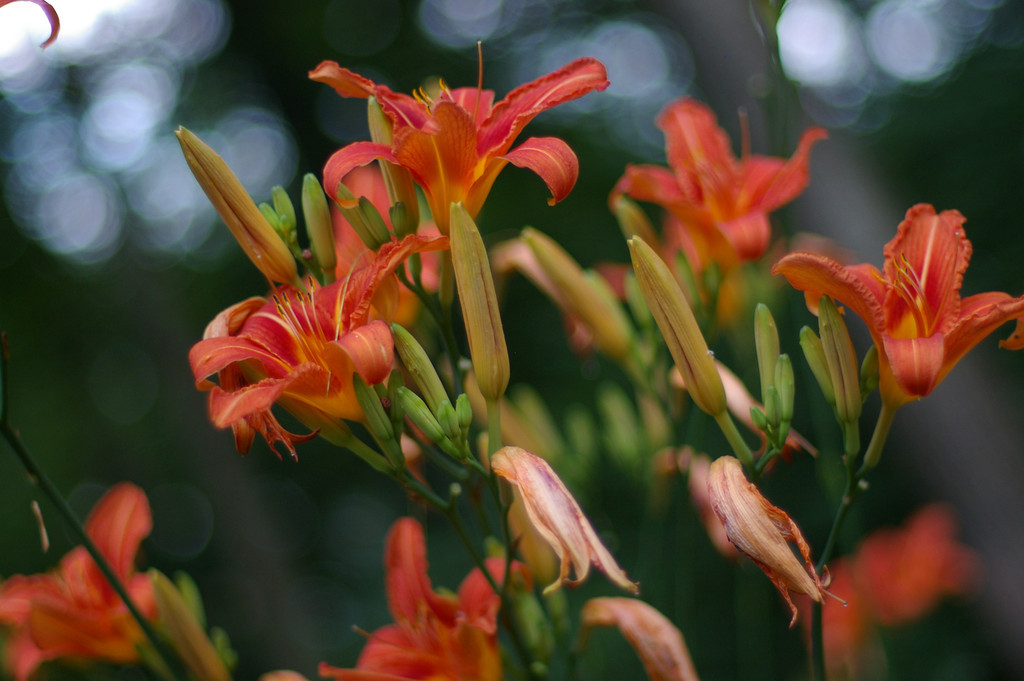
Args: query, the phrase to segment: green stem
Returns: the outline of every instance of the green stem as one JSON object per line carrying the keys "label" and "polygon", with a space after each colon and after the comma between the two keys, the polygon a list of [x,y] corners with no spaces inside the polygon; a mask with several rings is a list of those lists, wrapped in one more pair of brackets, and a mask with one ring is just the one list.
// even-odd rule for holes
{"label": "green stem", "polygon": [[180,679],[179,667],[174,661],[174,656],[168,652],[149,621],[142,614],[107,560],[85,530],[83,525],[58,489],[40,467],[8,419],[8,399],[7,364],[9,356],[5,335],[0,340],[0,432],[28,473],[30,481],[49,498],[78,540],[86,549],[105,578],[125,605],[129,612],[153,647],[164,666]]}
{"label": "green stem", "polygon": [[[871,440],[865,453],[861,467],[855,470],[856,452],[847,451],[845,455],[847,468],[847,480],[843,495],[836,512],[830,532],[816,566],[816,572],[820,575],[831,558],[844,521],[852,504],[863,489],[862,482],[866,476],[877,464],[892,424],[896,408],[883,402]],[[822,614],[822,603],[814,603],[812,609],[812,662],[815,681],[826,681],[823,639]]]}
{"label": "green stem", "polygon": [[737,457],[745,468],[750,471],[757,473],[754,464],[753,455],[752,451],[743,439],[729,413],[726,409],[714,417],[719,426]]}
{"label": "green stem", "polygon": [[890,430],[897,407],[893,407],[883,402],[876,426],[864,456],[862,465],[857,474],[858,478],[862,478],[876,466],[879,460]]}

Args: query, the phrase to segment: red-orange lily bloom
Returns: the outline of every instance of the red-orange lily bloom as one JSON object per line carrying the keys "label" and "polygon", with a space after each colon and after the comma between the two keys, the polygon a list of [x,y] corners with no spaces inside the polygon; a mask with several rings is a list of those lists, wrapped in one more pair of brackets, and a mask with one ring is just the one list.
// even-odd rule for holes
{"label": "red-orange lily bloom", "polygon": [[[461,584],[457,595],[439,594],[433,590],[427,571],[426,548],[422,526],[413,518],[401,518],[391,527],[386,543],[386,577],[389,607],[396,622],[372,633],[361,654],[354,669],[341,669],[322,663],[320,675],[340,681],[400,681],[406,679],[437,681],[498,681],[504,677],[498,648],[496,620],[501,601],[480,569],[474,569]],[[496,558],[487,560],[487,569],[499,585],[505,572],[505,559]],[[530,580],[522,565],[514,562],[513,569],[519,578]]]}
{"label": "red-orange lily bloom", "polygon": [[527,123],[544,110],[608,86],[605,68],[599,61],[586,57],[514,90],[495,105],[493,91],[474,88],[443,89],[433,100],[397,93],[328,60],[309,73],[311,79],[331,85],[342,97],[375,98],[393,126],[393,138],[390,144],[361,141],[345,146],[330,157],[324,169],[325,190],[332,198],[341,178],[354,168],[379,158],[407,168],[425,193],[432,215],[441,232],[447,235],[450,204],[461,202],[472,218],[477,215],[499,172],[508,163],[532,170],[544,180],[552,194],[551,204],[561,200],[572,190],[578,175],[578,159],[565,142],[554,137],[530,138],[512,150],[513,143]]}
{"label": "red-orange lily bloom", "polygon": [[789,160],[745,153],[739,160],[733,155],[728,137],[718,125],[713,110],[696,100],[684,97],[669,104],[659,117],[658,124],[665,134],[669,168],[649,165],[630,165],[610,195],[612,204],[623,194],[637,200],[655,203],[668,210],[672,219],[667,224],[674,232],[666,234],[666,240],[684,250],[696,269],[701,269],[711,261],[726,269],[739,262],[757,260],[765,251],[772,236],[767,214],[796,198],[808,184],[809,153],[814,143],[828,136],[822,128],[812,127],[803,133],[796,152]]}
{"label": "red-orange lily bloom", "polygon": [[[1016,298],[1001,292],[982,293],[961,299],[959,289],[973,249],[963,230],[964,217],[956,210],[947,210],[937,214],[931,205],[919,204],[909,209],[895,236],[885,247],[883,270],[867,264],[844,266],[825,256],[804,252],[791,253],[778,261],[772,272],[785,276],[794,287],[805,292],[809,307],[814,310],[821,295],[827,295],[847,306],[865,321],[880,355],[880,391],[886,404],[894,408],[929,394],[968,351],[1005,322],[1024,317],[1024,296]],[[1024,346],[1019,339],[1002,344],[1015,350]]]}
{"label": "red-orange lily bloom", "polygon": [[[12,676],[19,681],[27,679],[41,663],[59,658],[95,659],[118,664],[130,664],[139,662],[138,645],[144,641],[144,633],[84,547],[78,546],[65,555],[54,572],[29,576],[14,575],[0,586],[0,625],[13,628],[5,647],[5,663]],[[118,576],[145,617],[155,618],[156,608],[149,576],[135,573],[134,562],[140,543],[152,530],[152,522],[148,501],[141,489],[127,482],[113,487],[97,504],[86,521],[85,530]]]}
{"label": "red-orange lily bloom", "polygon": [[[188,354],[198,389],[210,390],[209,407],[211,420],[217,427],[233,427],[238,451],[246,453],[258,431],[270,445],[281,441],[295,456],[294,444],[308,438],[287,432],[271,412],[272,404],[278,403],[311,428],[318,429],[327,439],[348,434],[343,420],[361,420],[362,413],[352,387],[352,376],[355,371],[369,384],[383,383],[393,366],[393,342],[388,324],[397,309],[398,288],[394,272],[411,253],[447,248],[447,238],[412,235],[400,241],[392,241],[371,252],[346,276],[323,288],[309,277],[304,292],[287,285],[277,288],[270,298],[250,298],[223,311],[208,325],[203,338]],[[217,386],[207,379],[217,373],[221,384]]]}

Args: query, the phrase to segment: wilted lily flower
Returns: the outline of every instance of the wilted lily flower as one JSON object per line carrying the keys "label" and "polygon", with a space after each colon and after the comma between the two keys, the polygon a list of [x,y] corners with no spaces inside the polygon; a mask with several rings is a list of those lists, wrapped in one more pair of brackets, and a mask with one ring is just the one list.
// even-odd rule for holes
{"label": "wilted lily flower", "polygon": [[[963,230],[964,216],[952,209],[937,214],[931,205],[919,204],[909,209],[895,236],[884,248],[884,263],[882,271],[869,264],[844,266],[825,256],[806,252],[791,253],[780,260],[771,270],[786,277],[794,288],[804,291],[810,308],[814,310],[821,295],[826,295],[847,306],[865,321],[879,353],[880,390],[885,403],[894,408],[929,394],[968,351],[1005,322],[1024,317],[1024,296],[1016,298],[1001,292],[982,293],[961,299],[960,288],[973,249]],[[1002,344],[1012,349],[1024,348],[1024,337],[1015,336]]]}
{"label": "wilted lily flower", "polygon": [[[746,479],[739,460],[724,455],[713,462],[708,477],[708,490],[711,506],[722,522],[729,540],[760,567],[776,587],[792,610],[791,627],[797,620],[797,610],[788,592],[806,594],[819,603],[827,593],[810,559],[810,549],[799,529],[789,515],[766,500],[754,485]],[[793,553],[789,542],[795,543],[803,560],[803,565]]]}
{"label": "wilted lily flower", "polygon": [[616,626],[640,657],[650,681],[698,681],[698,676],[681,633],[668,619],[652,606],[638,599],[605,597],[590,599],[581,610],[582,637],[586,637],[590,628]]}
{"label": "wilted lily flower", "polygon": [[[571,494],[549,465],[542,459],[518,447],[506,446],[496,452],[491,459],[491,469],[499,476],[509,481],[517,490],[534,527],[560,557],[560,573],[557,580],[545,588],[546,593],[560,588],[562,584],[577,585],[586,579],[592,564],[607,575],[610,580],[622,588],[634,593],[638,592],[638,584],[631,582],[601,541]],[[570,569],[574,570],[576,579],[569,579]]]}
{"label": "wilted lily flower", "polygon": [[501,169],[508,163],[534,171],[544,180],[552,194],[552,204],[566,197],[575,184],[578,174],[578,159],[565,142],[555,137],[531,138],[512,150],[512,145],[525,126],[540,112],[608,86],[604,65],[594,59],[579,59],[556,71],[512,91],[506,98],[495,104],[493,91],[476,88],[449,89],[442,83],[440,92],[431,98],[421,92],[415,97],[395,92],[328,60],[309,73],[311,79],[331,85],[342,97],[375,98],[392,125],[392,142],[355,142],[332,154],[324,169],[325,189],[332,198],[341,178],[354,168],[379,159],[407,168],[425,194],[433,216],[442,233],[448,233],[449,205],[462,202],[470,216],[475,218]]}
{"label": "wilted lily flower", "polygon": [[734,157],[727,135],[718,125],[711,109],[696,100],[685,98],[670,103],[659,117],[658,124],[665,133],[669,168],[647,165],[629,166],[611,194],[612,206],[623,193],[636,200],[657,203],[672,214],[674,227],[683,232],[669,238],[693,246],[689,255],[699,269],[713,261],[726,270],[739,262],[755,260],[765,252],[771,236],[768,214],[794,199],[808,184],[809,153],[814,143],[826,137],[825,130],[815,127],[805,131],[792,159],[783,159],[749,154],[746,149],[740,159]]}
{"label": "wilted lily flower", "polygon": [[[5,647],[5,665],[15,679],[25,681],[42,662],[62,658],[94,659],[119,664],[134,664],[140,661],[138,646],[144,642],[144,633],[85,548],[79,545],[64,556],[55,571],[41,575],[9,577],[0,587],[0,625],[10,630]],[[142,490],[130,483],[122,483],[110,489],[93,509],[85,523],[86,532],[114,570],[143,616],[151,620],[157,614],[152,583],[147,575],[136,573],[134,563],[141,542],[152,530],[152,522],[148,501]]]}
{"label": "wilted lily flower", "polygon": [[[395,522],[388,535],[385,555],[388,601],[395,623],[371,633],[354,669],[342,669],[321,663],[320,676],[345,681],[428,679],[442,681],[501,681],[503,673],[497,642],[497,614],[502,601],[479,568],[473,570],[462,583],[456,595],[434,592],[427,571],[426,547],[422,526],[413,518],[402,518]],[[506,570],[503,557],[487,560],[487,568],[499,585]],[[517,579],[529,579],[522,564],[513,563],[513,571]]]}
{"label": "wilted lily flower", "polygon": [[[363,414],[351,384],[354,371],[368,384],[382,383],[388,376],[393,364],[393,341],[387,321],[394,316],[398,292],[394,272],[411,253],[446,248],[447,238],[411,235],[399,242],[388,242],[343,278],[323,288],[309,277],[306,292],[289,286],[278,287],[268,299],[251,298],[225,310],[209,324],[203,338],[188,354],[198,388],[210,391],[209,410],[214,426],[234,428],[237,449],[245,454],[257,432],[271,445],[281,441],[295,456],[294,444],[304,439],[285,430],[270,410],[277,402],[310,428],[319,429],[326,438],[343,438],[348,432],[343,420],[361,420]],[[208,377],[218,373],[220,385],[209,382]]]}

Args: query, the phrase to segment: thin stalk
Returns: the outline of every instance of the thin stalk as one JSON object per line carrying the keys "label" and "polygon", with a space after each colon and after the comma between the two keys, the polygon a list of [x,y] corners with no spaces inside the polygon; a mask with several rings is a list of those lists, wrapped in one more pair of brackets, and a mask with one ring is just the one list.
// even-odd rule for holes
{"label": "thin stalk", "polygon": [[[816,566],[816,572],[820,575],[831,558],[844,521],[852,504],[863,489],[862,482],[866,475],[877,464],[892,424],[896,408],[883,403],[871,440],[865,453],[860,468],[856,469],[856,452],[847,451],[845,455],[847,471],[847,480],[843,495],[834,517],[830,532]],[[812,609],[812,667],[815,681],[826,681],[825,670],[822,618],[822,603],[814,603]]]}
{"label": "thin stalk", "polygon": [[134,603],[118,576],[85,530],[83,525],[61,493],[38,464],[9,421],[8,377],[7,366],[9,355],[5,335],[0,340],[0,432],[27,472],[31,482],[49,498],[78,540],[91,556],[103,575],[114,590],[153,647],[164,666],[178,679],[182,679],[174,656],[166,650],[156,631]]}
{"label": "thin stalk", "polygon": [[729,413],[727,410],[723,410],[719,415],[713,416],[737,457],[745,468],[750,471],[757,473],[754,463],[752,451],[743,439]]}

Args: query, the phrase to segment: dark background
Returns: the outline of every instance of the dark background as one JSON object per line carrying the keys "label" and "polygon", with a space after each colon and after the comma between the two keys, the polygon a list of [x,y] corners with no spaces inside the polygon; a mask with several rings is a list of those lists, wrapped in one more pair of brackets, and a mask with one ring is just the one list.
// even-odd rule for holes
{"label": "dark background", "polygon": [[[838,84],[779,86],[746,2],[379,2],[181,2],[148,23],[120,21],[114,11],[98,20],[92,53],[69,37],[67,53],[47,53],[35,71],[18,69],[41,58],[5,55],[0,140],[5,201],[0,211],[0,328],[9,336],[11,417],[52,478],[84,514],[105,487],[124,478],[143,486],[153,504],[156,528],[144,547],[143,564],[193,574],[205,596],[211,622],[227,629],[242,658],[237,679],[286,666],[314,677],[318,661],[351,666],[363,641],[352,625],[371,631],[388,621],[380,569],[385,529],[409,507],[400,492],[350,455],[318,440],[301,446],[299,461],[279,460],[259,442],[245,460],[234,453],[230,434],[208,425],[204,396],[194,390],[186,353],[218,310],[262,290],[261,279],[198,195],[170,134],[181,123],[208,139],[237,168],[268,169],[247,185],[259,202],[280,182],[296,195],[302,173],[318,172],[331,150],[366,136],[363,101],[344,101],[304,76],[322,59],[331,59],[406,93],[437,74],[454,87],[477,82],[476,35],[484,36],[484,85],[499,94],[588,53],[606,60],[612,85],[607,92],[539,116],[526,135],[558,134],[580,156],[581,178],[571,197],[552,209],[537,177],[511,168],[502,174],[479,221],[489,240],[505,238],[530,224],[556,237],[582,264],[626,260],[626,250],[605,200],[626,163],[665,160],[653,118],[668,101],[688,93],[710,103],[734,140],[739,140],[738,107],[749,113],[753,151],[789,155],[801,130],[814,121],[829,128],[830,140],[814,149],[809,192],[779,215],[787,229],[821,232],[875,265],[907,207],[921,201],[964,212],[975,251],[964,292],[1024,290],[1020,269],[1024,168],[1024,8],[1018,3],[887,3],[894,8],[921,7],[947,29],[938,39],[956,54],[929,76],[901,77],[866,58],[863,73]],[[929,398],[900,412],[892,441],[849,525],[843,549],[872,527],[897,523],[918,505],[938,498],[953,504],[985,565],[986,583],[974,601],[951,603],[912,628],[884,633],[892,679],[1010,679],[1023,675],[1024,541],[1019,420],[1021,361],[989,340]],[[668,513],[637,534],[648,488],[639,480],[625,483],[620,464],[603,453],[576,491],[631,576],[650,586],[644,595],[678,622],[704,680],[805,678],[800,635],[790,631],[768,583],[748,562],[732,568],[710,552],[678,486]],[[558,313],[524,282],[512,282],[506,320],[515,383],[531,383],[562,420],[570,402],[593,407],[598,388],[623,377],[603,359],[580,361],[567,349]],[[70,544],[51,510],[41,501],[55,547],[42,555],[28,501],[36,496],[12,455],[0,455],[1,575],[46,570]],[[793,513],[815,547],[823,543],[835,500],[814,489],[815,469],[803,459],[770,483],[772,497]],[[432,518],[428,531],[434,583],[454,589],[470,566],[442,523]],[[641,669],[614,634],[602,634],[585,669],[594,678],[638,677]],[[160,67],[141,74],[142,92],[163,72],[171,97],[144,106],[130,97],[132,65]],[[865,35],[882,3],[851,2],[838,6]],[[99,197],[104,197],[109,237],[77,238]],[[796,329],[810,318],[798,309],[782,314],[784,349],[796,354]],[[826,425],[811,436],[834,463],[837,435]],[[571,596],[574,605],[612,588],[599,577]],[[146,114],[145,133],[128,134]],[[102,92],[120,92],[100,107]]]}

